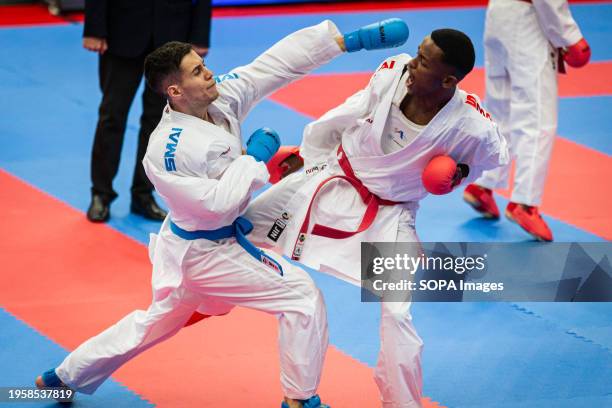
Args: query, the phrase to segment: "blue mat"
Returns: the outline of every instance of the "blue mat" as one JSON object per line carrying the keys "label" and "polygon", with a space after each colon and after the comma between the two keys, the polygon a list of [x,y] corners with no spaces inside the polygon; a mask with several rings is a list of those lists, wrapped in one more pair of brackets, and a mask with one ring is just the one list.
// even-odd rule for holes
{"label": "blue mat", "polygon": [[[33,387],[35,378],[43,372],[58,365],[67,354],[67,351],[8,313],[0,307],[0,362],[0,386],[5,387]],[[153,405],[118,382],[111,379],[101,386],[94,395],[78,394],[77,399],[70,407],[78,408],[97,407],[130,408],[142,408],[153,407]],[[0,407],[26,407],[34,405],[41,407],[57,407],[62,406],[54,402],[29,403],[17,402],[15,403],[0,403]]]}
{"label": "blue mat", "polygon": [[608,96],[598,96],[600,97],[576,98],[561,98],[559,102],[559,111],[558,134],[570,140],[597,150],[608,155],[612,155],[612,143],[610,143],[610,131],[612,127],[609,118],[610,106],[612,106],[612,97]]}
{"label": "blue mat", "polygon": [[[555,400],[562,400],[575,398],[596,399],[612,404],[612,353],[603,347],[569,334],[558,325],[519,310],[513,304],[426,304],[414,304],[413,312],[415,323],[426,343],[423,364],[425,375],[425,392],[451,407],[500,407],[505,406],[520,407],[524,406],[557,407]],[[579,311],[583,306],[569,305]],[[605,305],[609,314],[612,309],[609,305]],[[611,406],[596,403],[595,407]]]}

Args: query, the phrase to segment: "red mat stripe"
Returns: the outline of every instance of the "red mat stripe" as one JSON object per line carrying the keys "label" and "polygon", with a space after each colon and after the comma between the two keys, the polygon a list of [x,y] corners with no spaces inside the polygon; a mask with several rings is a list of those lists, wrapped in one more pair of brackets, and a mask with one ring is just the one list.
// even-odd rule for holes
{"label": "red mat stripe", "polygon": [[76,21],[83,21],[83,13],[70,13],[60,17],[51,15],[45,5],[41,4],[29,4],[27,5],[6,5],[0,6],[0,27],[18,27],[44,25],[60,25],[69,24]]}
{"label": "red mat stripe", "polygon": [[[481,7],[486,6],[487,0],[463,0],[395,1],[377,1],[335,3],[292,4],[288,5],[254,6],[214,7],[212,16],[216,18],[233,17],[241,17],[269,15],[359,12],[382,10],[394,10]],[[74,13],[69,13],[61,17],[52,16],[48,12],[47,7],[41,4],[30,4],[26,5],[0,5],[0,27],[23,26],[53,24],[66,24],[77,21],[83,21],[83,14],[78,12]],[[604,3],[610,3],[610,0],[570,0],[571,3],[599,4]]]}
{"label": "red mat stripe", "polygon": [[[355,2],[331,3],[297,4],[268,6],[232,7],[219,7],[214,9],[213,17],[222,17],[253,16],[262,15],[303,14],[361,12],[384,10],[433,9],[445,8],[449,9],[462,8],[485,7],[488,0],[415,0],[411,1],[399,0],[397,1],[373,1]],[[611,0],[570,0],[570,3],[591,3],[595,4],[600,3],[609,3]]]}
{"label": "red mat stripe", "polygon": [[[360,72],[356,73],[324,74],[314,74],[295,82],[270,96],[275,101],[308,116],[317,117],[343,102],[350,95],[366,86],[372,74],[371,72]],[[570,69],[567,74],[559,75],[559,97],[580,97],[612,95],[612,79],[609,74],[612,70],[612,62],[607,61],[603,62],[594,62],[580,69]],[[461,87],[484,98],[485,90],[484,68],[476,68],[461,82]],[[319,89],[332,89],[335,91],[322,96]]]}
{"label": "red mat stripe", "polygon": [[[609,76],[612,71],[612,61],[599,61],[590,63],[581,69],[575,69],[567,66],[567,74],[559,74],[559,97],[576,97],[607,96],[612,95],[612,78]],[[461,85],[463,89],[477,94],[484,98],[485,92],[485,74],[483,68],[477,68],[465,78]]]}
{"label": "red mat stripe", "polygon": [[[486,5],[486,0],[445,0],[428,2],[416,1],[391,1],[371,2],[325,3],[258,6],[243,6],[217,7],[213,8],[213,17],[241,17],[269,15],[327,13],[368,11],[394,9],[419,9],[452,7],[481,6]],[[83,13],[69,13],[65,16],[59,17],[49,14],[47,7],[42,4],[29,4],[27,5],[8,5],[0,6],[0,26],[22,26],[42,24],[66,24],[72,21],[83,21]]]}
{"label": "red mat stripe", "polygon": [[393,1],[359,2],[325,3],[303,4],[275,5],[265,6],[251,6],[219,7],[214,9],[213,14],[214,17],[245,17],[267,15],[307,14],[361,12],[388,10],[426,9],[453,8],[483,7],[487,5],[487,0],[444,0],[424,1]]}
{"label": "red mat stripe", "polygon": [[[150,280],[151,268],[145,246],[105,225],[96,225],[86,221],[84,214],[0,169],[0,223],[4,230],[0,238],[0,252],[3,262],[2,284],[0,288],[0,306],[58,344],[70,350],[135,309],[147,307],[151,298]],[[210,319],[183,331],[173,338],[144,353],[116,372],[114,378],[159,407],[211,407],[278,406],[281,396],[277,351],[276,318],[244,309],[236,309],[228,316]],[[379,407],[377,389],[370,368],[332,347],[329,351],[320,392],[334,407]],[[437,406],[426,401],[427,408]]]}

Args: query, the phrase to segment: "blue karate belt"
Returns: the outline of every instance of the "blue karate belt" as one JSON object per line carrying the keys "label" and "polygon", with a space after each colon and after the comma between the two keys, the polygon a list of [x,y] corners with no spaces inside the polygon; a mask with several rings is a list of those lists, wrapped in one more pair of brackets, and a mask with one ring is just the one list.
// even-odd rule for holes
{"label": "blue karate belt", "polygon": [[170,220],[170,227],[173,233],[183,239],[188,240],[205,239],[213,241],[228,238],[235,237],[238,244],[248,253],[256,259],[279,273],[283,277],[283,271],[282,267],[279,263],[249,241],[246,237],[253,229],[253,225],[250,221],[243,217],[238,217],[232,224],[215,230],[204,230],[188,231],[181,228]]}

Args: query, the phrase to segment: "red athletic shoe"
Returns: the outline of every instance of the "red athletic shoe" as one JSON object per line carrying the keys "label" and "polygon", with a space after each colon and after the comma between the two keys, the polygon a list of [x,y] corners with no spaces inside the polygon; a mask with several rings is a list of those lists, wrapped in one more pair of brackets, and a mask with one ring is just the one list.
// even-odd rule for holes
{"label": "red athletic shoe", "polygon": [[553,240],[552,232],[546,223],[540,215],[537,207],[510,202],[506,209],[505,214],[508,219],[516,223],[535,238],[538,240],[549,242]]}
{"label": "red athletic shoe", "polygon": [[493,196],[492,190],[475,184],[469,184],[466,188],[463,195],[464,201],[465,201],[486,218],[495,219],[499,219],[500,213]]}

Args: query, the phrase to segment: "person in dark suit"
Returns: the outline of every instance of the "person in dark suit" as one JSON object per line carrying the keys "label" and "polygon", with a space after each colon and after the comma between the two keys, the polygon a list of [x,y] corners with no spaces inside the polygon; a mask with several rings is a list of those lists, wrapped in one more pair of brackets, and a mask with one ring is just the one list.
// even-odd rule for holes
{"label": "person in dark suit", "polygon": [[[189,42],[200,56],[206,55],[209,44],[211,13],[211,0],[87,0],[85,4],[85,20],[83,38],[83,48],[99,53],[99,82],[103,95],[99,110],[99,116],[95,134],[91,160],[92,198],[86,217],[93,222],[106,222],[110,216],[110,204],[118,196],[111,184],[117,173],[129,109],[142,79],[145,56],[153,50],[169,41]],[[144,171],[142,163],[150,135],[160,120],[165,103],[164,99],[156,94],[146,85],[142,96],[143,112],[141,117],[136,161],[131,190],[131,211],[148,219],[163,220],[167,213],[158,206],[152,194],[153,188]]]}

